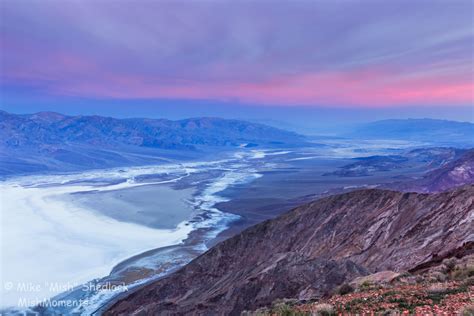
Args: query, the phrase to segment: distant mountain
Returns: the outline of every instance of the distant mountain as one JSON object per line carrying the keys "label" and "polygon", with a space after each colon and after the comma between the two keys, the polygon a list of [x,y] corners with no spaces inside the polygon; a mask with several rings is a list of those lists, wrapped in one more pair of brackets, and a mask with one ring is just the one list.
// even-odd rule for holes
{"label": "distant mountain", "polygon": [[472,147],[474,143],[474,124],[467,122],[460,122],[443,120],[429,119],[392,119],[386,120],[378,121],[362,125],[346,135],[350,137],[369,139],[392,139],[422,141],[446,145],[452,144],[463,145],[466,147]]}
{"label": "distant mountain", "polygon": [[9,173],[54,170],[66,171],[74,169],[103,167],[153,161],[163,156],[184,157],[196,155],[201,151],[222,150],[245,146],[259,147],[284,146],[297,146],[305,142],[303,136],[272,127],[243,121],[214,118],[194,118],[176,121],[161,119],[119,119],[97,116],[68,116],[57,113],[44,112],[28,115],[18,115],[0,111],[0,173]]}
{"label": "distant mountain", "polygon": [[66,116],[61,114],[49,112],[42,112],[30,115],[16,115],[0,111],[2,145],[12,148],[20,147],[70,143],[100,145],[111,147],[115,145],[127,145],[168,149],[196,149],[200,146],[237,146],[248,143],[253,143],[264,145],[291,143],[295,141],[301,141],[303,137],[294,133],[260,124],[242,121],[213,118],[194,118],[176,121],[161,119],[119,119],[97,116]]}
{"label": "distant mountain", "polygon": [[355,191],[321,199],[299,207],[277,218],[260,223],[217,245],[175,273],[141,288],[115,303],[103,315],[240,315],[243,310],[250,310],[269,305],[277,299],[292,298],[303,300],[317,299],[333,292],[336,287],[359,276],[380,271],[391,270],[397,272],[406,271],[437,258],[441,258],[464,247],[472,249],[473,238],[472,230],[474,186],[465,186],[452,191],[432,195],[412,193],[403,193],[376,189]]}

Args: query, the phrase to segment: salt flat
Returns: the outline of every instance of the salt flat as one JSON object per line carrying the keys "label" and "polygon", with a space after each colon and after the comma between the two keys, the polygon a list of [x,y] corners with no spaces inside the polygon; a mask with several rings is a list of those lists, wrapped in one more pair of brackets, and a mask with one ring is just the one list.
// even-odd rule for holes
{"label": "salt flat", "polygon": [[[134,184],[93,187],[86,185],[51,185],[38,187],[30,186],[23,186],[21,182],[8,182],[0,184],[2,224],[1,238],[2,256],[1,276],[2,283],[11,282],[13,287],[9,290],[2,288],[2,306],[18,305],[18,299],[41,300],[59,294],[50,288],[49,284],[58,284],[64,286],[74,286],[95,278],[107,275],[115,264],[129,257],[150,249],[180,243],[193,228],[184,224],[167,225],[168,229],[158,229],[119,220],[102,214],[78,203],[74,203],[66,197],[71,193],[92,190],[106,190],[118,187],[133,187]],[[26,284],[34,285],[36,290],[25,291],[22,287]],[[160,211],[165,215],[167,209],[163,207]],[[48,182],[47,176],[42,182]]]}

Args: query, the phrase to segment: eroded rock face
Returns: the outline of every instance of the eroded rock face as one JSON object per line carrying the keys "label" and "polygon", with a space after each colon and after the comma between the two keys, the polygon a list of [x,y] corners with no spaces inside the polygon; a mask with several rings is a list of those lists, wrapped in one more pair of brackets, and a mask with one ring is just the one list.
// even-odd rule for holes
{"label": "eroded rock face", "polygon": [[474,186],[466,186],[456,190],[432,195],[381,190],[362,190],[324,198],[297,208],[275,219],[263,222],[246,230],[240,234],[217,245],[174,274],[147,286],[118,302],[107,311],[105,315],[158,314],[204,314],[208,315],[237,314],[246,309],[251,310],[269,304],[279,298],[295,298],[306,299],[320,297],[331,292],[339,285],[360,276],[385,270],[402,271],[433,259],[474,239],[473,227],[474,211]]}

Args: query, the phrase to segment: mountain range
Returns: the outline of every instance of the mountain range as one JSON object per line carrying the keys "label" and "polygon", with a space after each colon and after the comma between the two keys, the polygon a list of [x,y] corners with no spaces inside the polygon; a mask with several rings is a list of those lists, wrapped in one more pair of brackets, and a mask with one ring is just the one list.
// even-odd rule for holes
{"label": "mountain range", "polygon": [[298,134],[259,124],[236,120],[213,118],[194,118],[176,121],[161,119],[119,119],[97,116],[71,116],[50,112],[44,112],[28,115],[19,115],[0,111],[0,174],[28,173],[42,171],[64,171],[155,163],[165,158],[181,159],[194,158],[207,152],[213,152],[240,147],[298,146],[305,143],[305,138]]}
{"label": "mountain range", "polygon": [[[120,119],[98,116],[72,116],[51,112],[41,112],[33,114],[16,114],[0,111],[0,176],[38,172],[63,172],[89,169],[160,163],[170,160],[186,160],[200,158],[206,155],[240,147],[287,147],[315,146],[314,142],[302,135],[257,123],[235,120],[205,117],[180,120],[153,119],[141,118]],[[410,119],[406,120],[386,120],[366,124],[344,136],[352,138],[363,138],[396,139],[426,142],[432,144],[453,145],[464,148],[474,146],[474,124],[458,122],[426,119],[420,120]]]}
{"label": "mountain range", "polygon": [[110,147],[120,145],[126,145],[167,149],[185,149],[194,150],[202,146],[237,146],[251,142],[264,145],[288,143],[304,137],[294,133],[255,123],[251,123],[243,121],[204,117],[174,121],[163,119],[119,119],[97,116],[68,116],[52,112],[42,112],[30,115],[15,115],[2,111],[0,114],[3,145],[11,148],[33,146],[43,146],[68,143],[79,144],[86,144]]}

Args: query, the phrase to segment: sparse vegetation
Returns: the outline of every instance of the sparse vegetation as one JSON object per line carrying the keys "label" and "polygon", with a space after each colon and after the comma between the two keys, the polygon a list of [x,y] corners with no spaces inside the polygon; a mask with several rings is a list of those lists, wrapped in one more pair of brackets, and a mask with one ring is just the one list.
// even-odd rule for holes
{"label": "sparse vegetation", "polygon": [[383,310],[382,316],[396,316],[400,315],[400,311],[396,309],[389,309],[384,311]]}
{"label": "sparse vegetation", "polygon": [[308,311],[300,311],[294,307],[298,304],[298,301],[293,299],[282,299],[274,302],[271,307],[266,307],[260,308],[254,311],[245,311],[240,314],[243,316],[309,316],[312,314]]}
{"label": "sparse vegetation", "polygon": [[463,285],[467,287],[474,286],[474,277],[472,276],[470,277],[469,277],[463,281]]}
{"label": "sparse vegetation", "polygon": [[459,314],[461,316],[474,316],[474,304],[470,304],[465,306],[464,306],[461,310]]}
{"label": "sparse vegetation", "polygon": [[371,288],[373,284],[369,281],[364,281],[360,286],[360,290],[362,291],[366,291],[370,289]]}
{"label": "sparse vegetation", "polygon": [[430,282],[434,282],[432,283],[439,282],[446,282],[448,280],[448,276],[442,272],[436,271],[431,275]]}
{"label": "sparse vegetation", "polygon": [[448,274],[452,272],[455,269],[456,265],[456,259],[454,258],[451,258],[443,260],[444,270],[445,273]]}
{"label": "sparse vegetation", "polygon": [[329,316],[336,315],[336,314],[332,305],[324,303],[319,304],[313,305],[311,316]]}
{"label": "sparse vegetation", "polygon": [[[470,277],[464,280],[454,280],[454,274],[444,282],[433,283],[432,278],[437,275],[437,270],[421,275],[408,275],[404,278],[399,278],[389,284],[376,284],[369,282],[365,282],[350,291],[344,284],[338,289],[337,294],[328,299],[324,299],[317,302],[307,303],[285,300],[279,301],[264,312],[258,311],[247,316],[295,316],[350,315],[354,314],[367,315],[384,315],[389,316],[406,314],[421,315],[445,315],[474,316],[474,306],[472,302],[472,298],[474,287],[472,282],[474,278]],[[466,267],[455,266],[454,271],[463,270],[459,274],[464,276],[470,273]],[[417,283],[413,283],[416,279]]]}
{"label": "sparse vegetation", "polygon": [[470,277],[474,277],[474,266],[466,266],[464,267],[458,267],[454,270],[452,274],[452,278],[456,280],[462,280],[466,279]]}
{"label": "sparse vegetation", "polygon": [[447,290],[447,286],[442,283],[436,283],[438,284],[434,284],[428,287],[428,291],[427,289],[428,294],[437,294],[445,292]]}
{"label": "sparse vegetation", "polygon": [[337,293],[341,295],[343,295],[351,293],[355,290],[353,286],[347,283],[344,283],[338,288]]}

